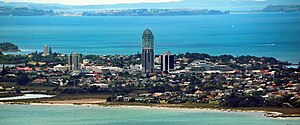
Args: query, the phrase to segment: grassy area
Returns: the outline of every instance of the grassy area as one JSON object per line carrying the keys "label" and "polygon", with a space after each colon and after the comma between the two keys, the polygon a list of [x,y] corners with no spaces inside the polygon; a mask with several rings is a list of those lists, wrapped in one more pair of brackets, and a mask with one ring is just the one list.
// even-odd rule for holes
{"label": "grassy area", "polygon": [[2,86],[6,88],[9,88],[13,87],[18,88],[22,90],[32,90],[47,91],[51,91],[56,87],[44,86],[32,86],[28,85],[24,86],[22,85],[18,85],[14,83],[8,82],[0,82],[0,86]]}

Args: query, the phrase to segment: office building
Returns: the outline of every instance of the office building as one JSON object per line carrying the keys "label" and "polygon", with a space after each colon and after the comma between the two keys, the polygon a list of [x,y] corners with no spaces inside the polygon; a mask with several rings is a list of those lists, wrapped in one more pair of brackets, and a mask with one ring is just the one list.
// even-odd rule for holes
{"label": "office building", "polygon": [[43,51],[43,55],[46,56],[50,55],[49,54],[49,47],[46,45],[44,45]]}
{"label": "office building", "polygon": [[161,64],[161,70],[164,71],[168,71],[168,72],[173,69],[174,69],[174,57],[175,57],[174,55],[169,53],[170,52],[165,52],[167,53],[162,53],[164,54],[160,55],[161,62],[160,60]]}
{"label": "office building", "polygon": [[72,53],[68,58],[69,71],[75,71],[79,70],[79,63],[80,57],[78,53]]}
{"label": "office building", "polygon": [[149,29],[147,29],[143,32],[142,41],[142,56],[141,54],[142,61],[141,59],[142,63],[142,72],[147,73],[152,73],[154,70],[154,37],[152,33]]}

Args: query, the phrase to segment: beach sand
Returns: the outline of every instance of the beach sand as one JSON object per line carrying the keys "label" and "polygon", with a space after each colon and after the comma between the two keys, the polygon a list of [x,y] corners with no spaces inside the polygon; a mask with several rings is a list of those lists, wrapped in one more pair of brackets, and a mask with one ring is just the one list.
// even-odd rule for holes
{"label": "beach sand", "polygon": [[48,101],[45,103],[56,104],[95,104],[104,103],[107,101],[104,99],[80,99],[76,100],[68,100],[54,101]]}

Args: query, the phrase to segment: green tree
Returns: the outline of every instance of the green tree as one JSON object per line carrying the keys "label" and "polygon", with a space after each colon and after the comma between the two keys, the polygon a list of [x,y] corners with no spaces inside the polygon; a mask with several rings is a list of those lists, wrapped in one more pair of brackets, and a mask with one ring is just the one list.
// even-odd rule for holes
{"label": "green tree", "polygon": [[2,76],[6,76],[4,75],[8,74],[8,72],[4,65],[3,66],[3,67],[0,75]]}
{"label": "green tree", "polygon": [[28,84],[30,80],[27,75],[24,74],[24,75],[19,76],[16,81],[17,84],[20,85],[27,85]]}

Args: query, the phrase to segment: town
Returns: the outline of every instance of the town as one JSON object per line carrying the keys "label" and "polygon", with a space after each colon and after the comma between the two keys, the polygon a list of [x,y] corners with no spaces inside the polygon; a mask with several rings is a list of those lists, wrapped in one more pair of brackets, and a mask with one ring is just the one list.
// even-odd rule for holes
{"label": "town", "polygon": [[213,104],[218,106],[237,107],[289,107],[300,108],[300,67],[289,67],[290,63],[280,61],[272,57],[238,56],[225,55],[215,56],[197,53],[173,54],[169,52],[162,53],[158,55],[154,55],[154,37],[151,30],[147,29],[143,32],[142,41],[142,54],[138,53],[133,55],[84,55],[76,53],[64,54],[53,52],[51,47],[45,45],[42,53],[37,52],[24,55],[13,55],[0,53],[1,74],[0,75],[0,95],[5,96],[11,96],[20,95],[28,93],[39,93],[55,95],[85,94],[104,95],[107,102],[122,102],[143,103],[166,104],[175,104],[198,103]]}

